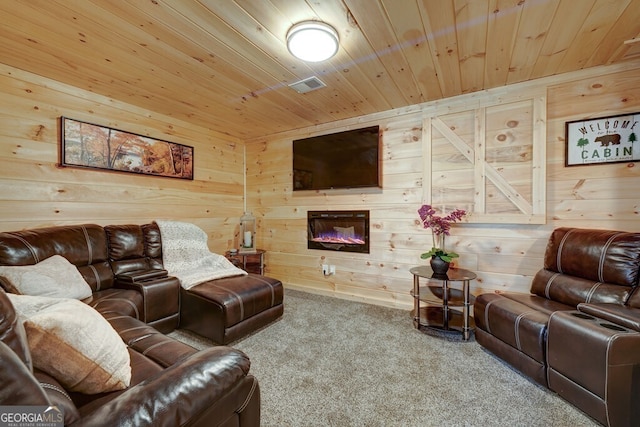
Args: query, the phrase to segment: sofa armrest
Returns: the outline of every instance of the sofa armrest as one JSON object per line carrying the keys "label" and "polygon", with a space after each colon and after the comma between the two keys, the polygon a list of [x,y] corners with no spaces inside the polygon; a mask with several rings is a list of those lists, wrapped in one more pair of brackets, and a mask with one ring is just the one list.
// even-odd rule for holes
{"label": "sofa armrest", "polygon": [[41,386],[33,375],[30,369],[10,347],[0,340],[0,406],[21,405],[49,405],[50,402]]}
{"label": "sofa armrest", "polygon": [[600,303],[596,304],[588,303],[580,303],[577,308],[581,312],[596,317],[627,328],[640,332],[640,309],[616,304],[610,304]]}
{"label": "sofa armrest", "polygon": [[[212,425],[213,420],[223,422],[237,413],[241,413],[245,404],[253,397],[254,392],[259,397],[256,380],[248,374],[250,366],[249,358],[243,352],[227,347],[219,346],[200,351],[186,358],[151,378],[131,387],[114,399],[90,413],[84,415],[77,425],[88,426],[103,426],[107,423],[113,425],[158,426],[199,425]],[[256,384],[246,396],[233,396],[237,405],[228,405],[227,394],[239,393],[237,385],[248,378]],[[225,401],[225,405],[216,405],[221,400]],[[218,412],[210,413],[213,406]]]}
{"label": "sofa armrest", "polygon": [[[164,277],[152,277],[145,280],[135,279],[121,280],[121,275],[116,276],[115,287],[119,288],[135,290],[143,294],[144,306],[141,320],[149,324],[168,318],[174,318],[175,320],[173,327],[167,330],[173,330],[177,325],[180,308],[180,280],[173,276],[167,276],[166,273]],[[167,272],[164,270],[154,270],[161,271]]]}
{"label": "sofa armrest", "polygon": [[117,274],[115,278],[118,281],[128,283],[142,282],[153,279],[164,278],[168,276],[167,270],[163,269],[145,269],[141,270],[135,270]]}

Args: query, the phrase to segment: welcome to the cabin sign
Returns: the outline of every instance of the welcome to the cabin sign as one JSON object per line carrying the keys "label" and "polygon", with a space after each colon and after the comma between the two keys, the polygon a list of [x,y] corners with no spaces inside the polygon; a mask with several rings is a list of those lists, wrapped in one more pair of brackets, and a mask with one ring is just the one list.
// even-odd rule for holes
{"label": "welcome to the cabin sign", "polygon": [[602,163],[611,163],[640,161],[640,113],[632,113],[634,114],[620,115],[600,118],[571,121],[566,123],[566,153],[565,162],[566,166],[584,165]]}

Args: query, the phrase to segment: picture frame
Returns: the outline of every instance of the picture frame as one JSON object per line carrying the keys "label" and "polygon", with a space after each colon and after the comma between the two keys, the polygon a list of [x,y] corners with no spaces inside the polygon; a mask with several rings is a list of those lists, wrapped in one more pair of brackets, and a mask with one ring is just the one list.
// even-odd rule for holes
{"label": "picture frame", "polygon": [[60,166],[130,173],[193,180],[194,148],[190,146],[180,144],[70,118],[62,116],[61,121]]}
{"label": "picture frame", "polygon": [[640,112],[634,113],[571,121],[565,123],[565,166],[571,166],[633,162],[640,161]]}

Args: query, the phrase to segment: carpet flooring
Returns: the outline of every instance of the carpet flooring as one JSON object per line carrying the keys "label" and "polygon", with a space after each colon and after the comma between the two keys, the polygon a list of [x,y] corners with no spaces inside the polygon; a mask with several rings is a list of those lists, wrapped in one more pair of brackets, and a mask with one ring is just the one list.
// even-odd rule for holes
{"label": "carpet flooring", "polygon": [[[268,427],[365,426],[598,426],[596,422],[552,392],[534,383],[485,350],[472,339],[466,342],[446,336],[434,336],[414,330],[408,310],[382,307],[287,289],[285,293],[285,312],[280,320],[231,345],[247,353],[251,360],[251,371],[259,380],[262,402],[262,425]],[[198,348],[214,345],[207,340],[187,331],[175,331],[171,335]]]}

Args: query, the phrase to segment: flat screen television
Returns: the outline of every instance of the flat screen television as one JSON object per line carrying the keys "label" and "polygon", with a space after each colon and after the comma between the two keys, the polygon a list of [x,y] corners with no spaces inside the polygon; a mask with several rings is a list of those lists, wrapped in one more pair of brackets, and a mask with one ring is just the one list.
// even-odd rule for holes
{"label": "flat screen television", "polygon": [[381,146],[379,125],[364,128],[307,138],[293,141],[293,191],[310,190],[341,189],[377,187],[381,188]]}

